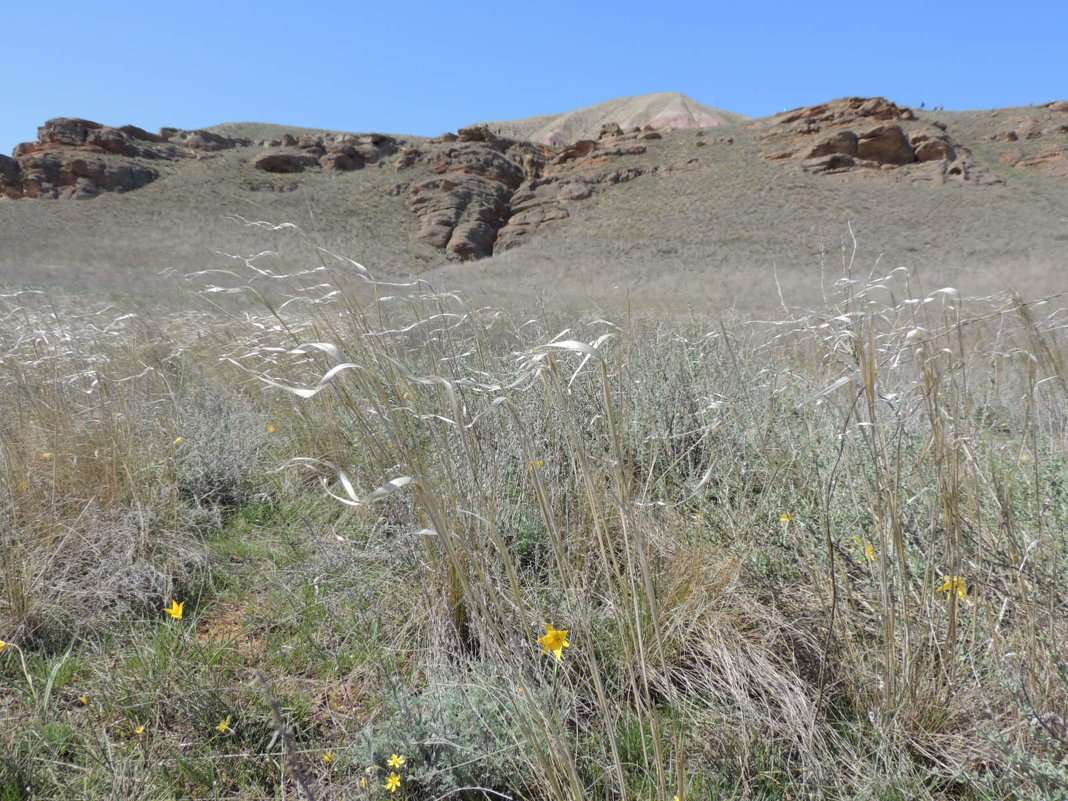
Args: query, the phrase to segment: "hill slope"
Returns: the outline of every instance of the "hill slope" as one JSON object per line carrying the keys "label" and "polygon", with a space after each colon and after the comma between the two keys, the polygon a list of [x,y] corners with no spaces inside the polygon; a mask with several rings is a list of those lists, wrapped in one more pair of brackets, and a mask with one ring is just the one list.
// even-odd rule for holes
{"label": "hill slope", "polygon": [[[319,259],[298,236],[243,224],[234,217],[301,225],[311,242],[363,262],[380,275],[434,277],[436,283],[484,292],[489,299],[543,291],[592,299],[628,292],[647,304],[776,305],[780,290],[790,302],[819,301],[822,281],[836,279],[858,239],[855,270],[919,268],[928,284],[957,283],[974,292],[1009,284],[1028,294],[1062,290],[1068,234],[1068,104],[974,112],[925,112],[855,97],[758,120],[734,119],[713,129],[607,133],[595,142],[563,148],[503,137],[477,126],[437,139],[361,134],[324,134],[266,125],[230,124],[206,133],[165,130],[158,136],[136,129],[87,128],[103,145],[29,143],[14,172],[0,173],[12,193],[23,192],[17,177],[51,175],[53,192],[86,200],[0,199],[0,286],[48,283],[151,293],[158,274],[230,267],[232,256],[276,252],[259,258],[284,271]],[[128,191],[110,191],[63,167],[138,178]]]}
{"label": "hill slope", "polygon": [[650,127],[657,130],[668,128],[683,129],[714,127],[744,120],[744,115],[716,109],[703,105],[681,93],[665,92],[616,99],[568,112],[513,120],[481,123],[500,135],[544,144],[565,145],[584,139],[596,139],[603,124],[616,123],[625,129]]}

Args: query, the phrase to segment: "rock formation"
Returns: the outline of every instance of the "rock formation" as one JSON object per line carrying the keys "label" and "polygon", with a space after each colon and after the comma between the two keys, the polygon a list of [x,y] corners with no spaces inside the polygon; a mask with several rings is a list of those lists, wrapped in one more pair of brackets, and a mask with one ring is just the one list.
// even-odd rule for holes
{"label": "rock formation", "polygon": [[971,151],[951,139],[943,124],[918,120],[911,109],[899,106],[883,98],[859,98],[853,97],[783,113],[751,125],[766,148],[762,154],[765,159],[789,164],[806,172],[833,175],[849,180],[859,180],[955,183],[977,186],[1001,183],[1001,179],[974,158]]}
{"label": "rock formation", "polygon": [[247,140],[226,138],[209,132],[164,129],[157,136],[135,126],[111,127],[78,118],[56,118],[39,128],[37,141],[19,145],[14,152],[14,158],[0,157],[0,194],[9,198],[61,198],[88,199],[109,191],[123,192],[139,188],[157,179],[161,173],[147,162],[199,158],[201,151],[208,152],[252,144]]}
{"label": "rock formation", "polygon": [[336,134],[304,135],[298,138],[287,134],[282,139],[260,142],[260,146],[270,148],[253,159],[253,166],[266,172],[283,173],[301,172],[307,166],[318,166],[327,170],[343,172],[361,169],[370,164],[375,164],[396,152],[402,143],[393,137],[380,134],[369,133],[365,134]]}
{"label": "rock formation", "polygon": [[[657,95],[604,104],[574,113],[572,130],[591,130],[584,138],[553,144],[506,136],[488,125],[475,125],[431,139],[407,139],[375,133],[280,134],[256,142],[211,131],[164,128],[156,135],[134,126],[112,127],[77,118],[52,119],[39,129],[37,141],[17,146],[13,158],[0,155],[0,200],[28,198],[93,198],[105,192],[134,190],[175,171],[182,161],[218,158],[234,148],[246,151],[232,160],[250,164],[239,185],[254,192],[291,192],[305,184],[308,173],[348,172],[372,167],[404,174],[409,179],[379,187],[384,194],[402,199],[420,223],[415,237],[454,260],[472,260],[517,247],[546,227],[574,216],[577,203],[648,174],[665,176],[708,171],[711,160],[692,157],[694,152],[721,154],[719,158],[748,158],[748,146],[728,157],[724,145],[757,140],[764,160],[835,180],[987,186],[1002,180],[964,146],[949,128],[953,118],[919,113],[881,98],[846,98],[769,117],[718,137],[703,131],[664,137],[665,119],[693,126],[717,122],[682,96]],[[985,147],[1003,164],[1068,179],[1068,102],[1058,102],[1028,109],[990,111]],[[631,115],[613,120],[602,113],[611,106]],[[556,125],[559,121],[539,118],[515,123]]]}
{"label": "rock formation", "polygon": [[603,124],[598,141],[584,140],[563,148],[498,137],[485,126],[472,126],[428,142],[425,153],[404,152],[394,165],[401,171],[424,159],[437,176],[409,185],[395,185],[382,190],[388,193],[408,192],[407,205],[420,219],[419,239],[444,251],[449,258],[459,260],[477,259],[518,246],[543,226],[570,217],[570,206],[614,185],[631,180],[652,169],[622,160],[646,154],[647,146],[636,142],[643,134],[640,130],[625,133],[619,124]]}

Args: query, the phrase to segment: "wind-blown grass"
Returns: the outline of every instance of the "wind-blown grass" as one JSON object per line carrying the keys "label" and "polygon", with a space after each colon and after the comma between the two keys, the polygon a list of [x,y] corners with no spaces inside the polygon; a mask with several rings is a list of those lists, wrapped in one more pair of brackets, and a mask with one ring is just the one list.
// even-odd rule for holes
{"label": "wind-blown grass", "polygon": [[[1055,302],[916,291],[905,273],[837,285],[837,304],[764,322],[567,319],[475,307],[426,283],[380,284],[356,263],[320,252],[320,266],[281,276],[260,269],[199,276],[215,299],[241,292],[261,305],[219,308],[198,324],[210,334],[197,343],[182,324],[76,341],[50,360],[28,339],[13,340],[3,364],[22,422],[4,431],[5,555],[1,639],[21,644],[64,701],[44,703],[6,652],[0,656],[12,728],[5,788],[26,781],[58,798],[125,787],[129,798],[282,797],[296,781],[320,798],[382,796],[391,770],[408,798],[1026,798],[1063,793],[1063,603],[1067,510],[1062,312]],[[106,555],[107,575],[137,564],[151,580],[101,582],[87,553],[68,549],[57,532],[71,532]],[[568,634],[559,658],[539,645],[547,624]],[[86,572],[39,569],[58,553]],[[73,392],[89,361],[97,365],[92,391]],[[172,599],[189,601],[183,622],[162,614]]]}

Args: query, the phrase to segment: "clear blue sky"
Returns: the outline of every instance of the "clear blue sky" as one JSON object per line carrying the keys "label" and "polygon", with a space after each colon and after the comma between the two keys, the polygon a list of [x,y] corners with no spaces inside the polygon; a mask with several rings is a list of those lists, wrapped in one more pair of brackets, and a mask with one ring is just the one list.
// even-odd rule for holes
{"label": "clear blue sky", "polygon": [[991,108],[1068,98],[1068,2],[1041,0],[1015,6],[954,0],[919,5],[853,2],[679,2],[654,11],[648,2],[521,3],[495,2],[291,2],[137,3],[47,2],[11,2],[1,14],[3,83],[0,105],[0,152],[8,154],[17,142],[35,139],[37,126],[52,116],[80,116],[113,125],[135,124],[153,131],[164,125],[193,129],[227,121],[258,121],[345,130],[435,134],[473,122],[565,111],[617,97],[678,90],[710,106],[757,116],[849,95],[882,95],[903,104],[943,104],[948,109]]}

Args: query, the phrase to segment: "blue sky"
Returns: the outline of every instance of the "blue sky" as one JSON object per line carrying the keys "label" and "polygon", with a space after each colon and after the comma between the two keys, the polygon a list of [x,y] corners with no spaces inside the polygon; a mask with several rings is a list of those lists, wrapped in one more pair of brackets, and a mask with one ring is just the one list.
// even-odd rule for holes
{"label": "blue sky", "polygon": [[0,106],[0,152],[9,154],[17,142],[35,139],[37,126],[52,116],[80,116],[113,125],[135,124],[153,131],[164,125],[193,129],[227,121],[258,121],[356,131],[370,130],[431,135],[477,121],[565,111],[617,97],[677,90],[711,106],[757,116],[849,95],[882,95],[905,105],[942,104],[948,109],[992,108],[1068,98],[1068,3],[1040,0],[1015,7],[949,1],[916,5],[874,3],[680,2],[652,11],[649,2],[511,4],[478,2],[233,2],[169,4],[56,0],[45,5],[24,2],[5,4],[0,60],[5,78]]}

